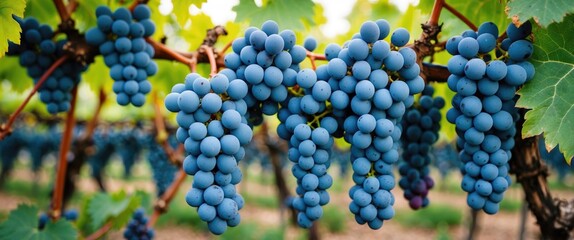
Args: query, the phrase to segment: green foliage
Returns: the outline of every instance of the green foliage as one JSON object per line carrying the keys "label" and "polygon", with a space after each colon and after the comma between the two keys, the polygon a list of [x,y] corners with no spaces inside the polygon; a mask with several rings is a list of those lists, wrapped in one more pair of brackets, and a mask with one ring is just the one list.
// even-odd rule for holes
{"label": "green foliage", "polygon": [[92,220],[91,224],[94,229],[96,229],[108,221],[111,221],[114,228],[118,229],[126,225],[133,213],[140,205],[140,199],[134,195],[128,195],[123,191],[109,194],[101,193],[95,194],[89,202],[88,208],[88,212]]}
{"label": "green foliage", "polygon": [[55,222],[49,221],[42,230],[38,229],[38,207],[22,204],[9,213],[8,219],[0,225],[0,239],[36,239],[40,240],[63,239],[61,240],[70,239],[77,239],[77,231],[70,222],[61,219]]}
{"label": "green foliage", "polygon": [[4,56],[8,49],[8,40],[20,45],[20,34],[22,30],[19,24],[13,19],[13,15],[20,17],[24,17],[24,10],[26,6],[25,0],[15,0],[11,1],[0,1],[0,22],[3,24],[0,24],[0,58]]}
{"label": "green foliage", "polygon": [[314,3],[310,0],[267,0],[265,5],[261,7],[258,7],[253,0],[240,0],[239,4],[233,7],[233,10],[237,13],[237,17],[236,21],[249,21],[252,26],[259,26],[264,22],[271,19],[277,22],[281,28],[300,29],[304,27],[303,23],[308,21],[311,25],[315,25],[313,17],[314,15],[313,9]]}
{"label": "green foliage", "polygon": [[97,19],[95,15],[95,10],[98,6],[107,4],[105,0],[77,0],[78,4],[77,8],[72,14],[72,18],[76,21],[76,26],[80,32],[84,32],[97,24]]}
{"label": "green foliage", "polygon": [[419,227],[435,229],[442,224],[450,225],[460,225],[462,221],[462,213],[460,209],[454,207],[449,205],[439,204],[430,204],[428,207],[415,211],[410,210],[406,211],[402,211],[396,214],[395,219],[402,225],[410,227]]}
{"label": "green foliage", "polygon": [[500,209],[501,211],[510,212],[517,212],[521,209],[522,205],[522,202],[517,200],[506,197],[501,203],[500,201]]}
{"label": "green foliage", "polygon": [[244,222],[237,226],[238,227],[228,228],[228,229],[225,233],[221,235],[219,239],[222,240],[245,239],[256,239],[254,238],[260,230],[257,224],[248,222]]}
{"label": "green foliage", "polygon": [[321,220],[322,225],[326,227],[329,232],[333,233],[337,233],[344,232],[346,227],[347,220],[346,216],[346,212],[344,212],[340,208],[333,206],[325,206],[324,209],[324,214]]}
{"label": "green foliage", "polygon": [[517,103],[518,107],[532,109],[526,113],[522,133],[523,138],[535,136],[544,133],[546,143],[550,150],[560,143],[560,149],[569,163],[574,155],[574,127],[574,110],[574,97],[572,93],[574,89],[574,50],[570,41],[574,38],[574,15],[570,15],[562,23],[550,25],[547,29],[538,28],[534,30],[535,36],[534,51],[531,62],[535,65],[536,73],[533,79],[527,83],[517,93],[521,96]]}
{"label": "green foliage", "polygon": [[273,209],[279,208],[279,204],[276,196],[269,196],[255,195],[248,193],[244,193],[246,194],[242,194],[245,200],[245,201],[258,207]]}
{"label": "green foliage", "polygon": [[53,29],[59,24],[60,20],[59,16],[54,4],[50,1],[42,0],[27,0],[26,7],[24,14],[24,17],[33,17],[37,19],[41,24],[45,24],[50,25]]}
{"label": "green foliage", "polygon": [[574,1],[568,0],[512,0],[507,3],[509,17],[516,18],[521,22],[527,21],[532,18],[543,27],[548,27],[552,23],[557,22],[561,22],[567,14],[574,13]]}

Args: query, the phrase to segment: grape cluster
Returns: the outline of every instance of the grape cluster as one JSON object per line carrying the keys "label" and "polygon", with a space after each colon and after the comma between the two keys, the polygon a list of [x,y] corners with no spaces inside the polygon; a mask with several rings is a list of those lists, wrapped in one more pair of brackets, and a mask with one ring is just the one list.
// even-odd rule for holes
{"label": "grape cluster", "polygon": [[[62,218],[68,221],[76,221],[78,218],[78,210],[74,209],[68,209],[63,213]],[[38,220],[38,228],[41,230],[45,227],[48,222],[49,220],[50,222],[50,217],[45,213],[41,213]]]}
{"label": "grape cluster", "polygon": [[117,149],[122,161],[124,168],[124,177],[128,178],[131,174],[131,170],[133,166],[138,158],[142,149],[142,143],[141,139],[143,138],[142,134],[139,128],[123,128],[120,132],[116,133],[116,137],[114,140],[117,146],[123,146]]}
{"label": "grape cluster", "polygon": [[23,132],[16,129],[13,133],[8,136],[1,141],[0,142],[0,160],[1,166],[0,183],[7,177],[14,167],[20,151],[26,146],[26,138],[23,133]]}
{"label": "grape cluster", "polygon": [[106,6],[101,6],[96,9],[97,22],[97,26],[88,30],[85,35],[87,43],[99,47],[99,52],[103,55],[105,64],[110,68],[110,76],[114,81],[113,90],[117,95],[117,103],[124,106],[131,103],[135,106],[142,106],[145,102],[145,95],[151,91],[151,84],[146,78],[155,74],[158,69],[157,65],[153,60],[154,52],[154,48],[143,39],[152,35],[155,31],[155,26],[150,18],[151,12],[147,5],[142,4],[135,7],[132,14],[127,8],[118,8],[114,13]]}
{"label": "grape cluster", "polygon": [[113,140],[117,137],[115,132],[111,131],[107,131],[103,129],[98,128],[94,133],[93,137],[95,146],[95,150],[94,154],[89,157],[88,162],[91,168],[91,174],[94,179],[101,180],[103,171],[109,162],[116,148]]}
{"label": "grape cluster", "polygon": [[[21,45],[10,43],[8,54],[13,55],[19,54],[20,65],[26,67],[28,75],[33,78],[35,84],[39,81],[41,77],[54,63],[59,58],[65,54],[64,48],[67,40],[62,40],[54,41],[55,34],[49,25],[41,24],[34,18],[30,17],[22,20],[22,19],[15,17],[15,19],[20,25],[22,29],[21,40]],[[87,66],[83,66],[75,61],[68,60],[58,67],[46,80],[39,89],[39,96],[41,101],[46,104],[47,111],[52,114],[68,111],[71,105],[70,102],[72,97],[71,92],[74,87],[78,84],[81,78],[81,73],[87,69]]]}
{"label": "grape cluster", "polygon": [[211,232],[219,235],[226,231],[228,226],[233,227],[238,225],[240,221],[239,210],[243,207],[244,201],[240,194],[236,192],[236,185],[242,180],[242,174],[237,163],[244,158],[245,154],[244,146],[250,142],[253,136],[252,130],[244,117],[247,111],[247,105],[244,99],[248,93],[248,85],[241,79],[230,79],[224,74],[217,74],[210,80],[206,79],[195,73],[190,73],[185,78],[185,83],[173,85],[172,92],[165,97],[165,107],[172,112],[177,112],[176,119],[179,127],[176,133],[177,140],[184,145],[187,155],[183,163],[183,167],[186,173],[194,176],[193,184],[186,196],[187,203],[193,207],[197,207],[199,216],[203,221],[208,222],[208,227]]}
{"label": "grape cluster", "polygon": [[398,185],[404,190],[404,196],[409,202],[409,206],[413,209],[417,209],[425,207],[429,204],[429,200],[427,196],[430,189],[434,186],[434,182],[430,175],[430,171],[429,166],[431,162],[430,150],[432,145],[438,140],[438,133],[440,129],[440,121],[442,117],[440,111],[445,105],[444,99],[440,96],[433,99],[434,88],[428,84],[424,89],[417,103],[407,110],[401,123],[404,133],[401,138],[401,142],[403,149],[402,157],[403,161],[399,166],[399,171],[401,178]]}
{"label": "grape cluster", "polygon": [[330,102],[339,127],[334,136],[342,135],[347,142],[351,144],[351,161],[355,185],[348,191],[352,201],[348,207],[355,216],[355,220],[360,224],[368,223],[370,228],[379,229],[384,221],[394,217],[394,198],[391,192],[395,185],[392,166],[399,158],[398,147],[401,134],[400,122],[407,108],[414,103],[413,95],[421,92],[425,85],[423,80],[419,75],[420,69],[416,61],[416,53],[411,48],[402,48],[409,40],[410,34],[404,29],[400,28],[394,31],[391,37],[391,44],[383,40],[391,33],[389,23],[385,20],[363,22],[359,32],[341,48],[333,44],[327,46],[325,53],[329,62],[326,68],[329,78],[328,82],[332,90]]}
{"label": "grape cluster", "polygon": [[[150,135],[147,138],[148,151],[147,158],[150,164],[152,171],[153,178],[156,185],[157,192],[157,196],[162,196],[164,193],[172,183],[174,179],[177,168],[176,166],[170,163],[169,158],[163,147],[158,143],[154,137]],[[171,135],[169,139],[174,139]]]}
{"label": "grape cluster", "polygon": [[[508,172],[511,150],[514,146],[514,137],[516,133],[515,123],[519,116],[515,108],[515,97],[517,88],[533,77],[534,71],[533,65],[527,61],[533,52],[533,47],[528,38],[531,32],[532,27],[530,22],[526,22],[518,28],[511,24],[507,27],[506,33],[508,37],[498,44],[497,39],[499,32],[498,28],[493,22],[482,23],[477,32],[470,30],[466,31],[460,36],[453,37],[448,40],[446,46],[447,51],[453,56],[448,63],[448,69],[451,74],[448,79],[448,87],[456,93],[452,101],[452,107],[447,114],[447,120],[456,125],[456,131],[458,135],[457,145],[461,149],[460,158],[464,165],[462,169],[464,176],[461,186],[464,191],[468,192],[467,202],[470,207],[476,210],[482,209],[489,214],[497,213],[504,193],[511,182]],[[490,53],[494,51],[498,59],[492,60]]]}
{"label": "grape cluster", "polygon": [[289,30],[285,30],[279,33],[279,28],[276,22],[272,21],[266,21],[259,29],[255,27],[251,27],[246,30],[244,36],[234,40],[232,44],[233,52],[225,55],[225,64],[228,69],[221,71],[231,79],[239,79],[244,81],[248,86],[249,91],[244,99],[248,107],[248,115],[247,117],[249,124],[255,126],[261,124],[263,120],[263,114],[270,115],[276,114],[279,109],[279,103],[285,102],[289,94],[287,88],[295,85],[300,63],[306,58],[306,52],[305,48],[295,44],[296,40],[295,32]]}
{"label": "grape cluster", "polygon": [[137,209],[134,213],[125,230],[123,234],[124,239],[133,240],[144,240],[153,239],[154,235],[154,230],[146,225],[148,221],[148,219],[145,215],[144,209]]}

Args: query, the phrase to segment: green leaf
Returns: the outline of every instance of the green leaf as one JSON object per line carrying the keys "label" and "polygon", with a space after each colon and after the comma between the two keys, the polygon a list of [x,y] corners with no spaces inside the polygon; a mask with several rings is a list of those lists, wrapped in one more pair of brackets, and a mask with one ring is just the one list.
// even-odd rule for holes
{"label": "green leaf", "polygon": [[[172,1],[173,5],[173,13],[176,17],[177,23],[181,26],[183,27],[190,17],[189,8],[193,1],[189,0],[174,0]],[[197,6],[200,7],[200,5]]]}
{"label": "green leaf", "polygon": [[4,56],[8,49],[8,40],[20,45],[20,36],[22,30],[18,22],[13,19],[13,15],[20,17],[23,17],[26,4],[25,0],[16,0],[12,1],[0,1],[0,58]]}
{"label": "green leaf", "polygon": [[535,65],[536,73],[533,79],[526,83],[518,93],[521,96],[516,106],[531,109],[526,114],[522,134],[523,138],[535,136],[544,133],[547,146],[553,148],[558,145],[568,162],[574,155],[574,127],[574,93],[574,50],[571,41],[574,37],[574,15],[570,15],[564,22],[550,25],[547,29],[535,28],[536,41],[534,45],[534,52],[531,62]]}
{"label": "green leaf", "polygon": [[40,239],[53,240],[77,239],[77,231],[69,221],[63,220],[61,219],[55,222],[49,221],[43,230],[38,229],[38,207],[22,204],[10,212],[7,220],[0,225],[0,239]]}
{"label": "green leaf", "polygon": [[515,18],[521,22],[527,21],[532,18],[543,27],[547,27],[554,22],[561,22],[567,14],[574,13],[574,1],[570,0],[513,0],[508,2],[507,6],[508,8],[508,17]]}
{"label": "green leaf", "polygon": [[57,11],[54,4],[50,1],[40,0],[27,0],[26,9],[24,15],[26,17],[33,17],[37,19],[41,24],[46,24],[52,27],[52,28],[56,28],[59,23],[60,23],[60,19]]}
{"label": "green leaf", "polygon": [[78,0],[78,5],[76,10],[72,13],[72,17],[76,22],[76,26],[80,32],[84,32],[91,27],[96,26],[97,22],[97,19],[95,14],[95,10],[98,6],[107,4],[105,0]]}
{"label": "green leaf", "polygon": [[277,22],[282,29],[288,28],[295,29],[302,29],[304,21],[314,24],[314,3],[310,0],[268,0],[264,6],[258,7],[253,0],[240,0],[238,5],[234,6],[232,10],[237,13],[237,17],[236,21],[249,21],[252,26],[259,26],[264,22],[271,19]]}
{"label": "green leaf", "polygon": [[134,211],[138,208],[140,201],[138,197],[132,196],[127,196],[125,192],[121,191],[110,195],[103,193],[96,194],[91,200],[88,207],[88,211],[92,219],[92,226],[95,230],[106,222],[111,220],[113,224],[114,228],[118,229],[125,225],[129,220]]}
{"label": "green leaf", "polygon": [[33,80],[28,76],[25,68],[19,65],[19,57],[7,57],[0,59],[0,80],[6,80],[11,83],[12,89],[19,93],[21,93],[33,86]]}
{"label": "green leaf", "polygon": [[[82,74],[82,82],[87,83],[90,87],[90,88],[95,94],[99,94],[99,89],[103,88],[107,90],[111,90],[111,85],[112,87],[113,81],[109,74],[109,68],[105,64],[102,56],[95,57],[95,62],[91,64],[87,71]],[[108,92],[110,91],[105,91]]]}

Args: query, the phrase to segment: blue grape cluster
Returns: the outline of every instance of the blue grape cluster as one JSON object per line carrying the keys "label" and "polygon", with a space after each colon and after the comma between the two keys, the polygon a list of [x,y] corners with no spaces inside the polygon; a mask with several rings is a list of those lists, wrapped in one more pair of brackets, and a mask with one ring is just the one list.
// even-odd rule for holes
{"label": "blue grape cluster", "polygon": [[93,178],[98,179],[102,179],[102,174],[105,168],[109,162],[112,156],[116,149],[114,141],[117,137],[117,132],[109,131],[99,128],[94,132],[93,136],[95,147],[95,152],[88,159],[88,163],[91,168],[91,174]]}
{"label": "blue grape cluster", "polygon": [[[41,77],[50,67],[56,60],[65,54],[64,47],[68,40],[53,41],[55,34],[50,26],[45,24],[41,24],[34,18],[30,17],[22,20],[22,19],[15,17],[15,19],[20,25],[22,29],[21,40],[20,46],[10,42],[8,55],[19,55],[20,65],[26,67],[28,75],[33,78],[35,84],[39,81]],[[66,112],[70,109],[71,93],[72,89],[78,84],[81,78],[81,73],[88,68],[74,61],[68,60],[58,67],[47,79],[39,89],[39,98],[46,106],[48,113],[55,114],[61,112]]]}
{"label": "blue grape cluster", "polygon": [[263,120],[263,114],[270,115],[276,114],[279,109],[279,103],[285,102],[289,94],[287,88],[295,85],[300,63],[306,58],[306,49],[296,44],[296,37],[294,32],[290,30],[285,30],[279,33],[279,27],[275,21],[267,21],[261,25],[261,30],[255,27],[251,27],[246,30],[244,36],[234,40],[232,46],[233,52],[225,55],[225,64],[228,69],[221,71],[231,79],[239,79],[244,81],[248,86],[249,91],[244,100],[247,104],[248,108],[248,114],[247,118],[250,125],[256,126],[261,124]]}
{"label": "blue grape cluster", "polygon": [[143,147],[142,145],[142,141],[144,137],[140,129],[136,127],[132,128],[125,128],[116,133],[116,137],[114,140],[117,146],[123,146],[117,149],[122,161],[124,168],[124,177],[126,178],[131,175],[131,170],[139,156]]}
{"label": "blue grape cluster", "polygon": [[[359,32],[341,48],[333,44],[326,47],[325,54],[329,62],[326,68],[329,78],[328,83],[333,91],[330,100],[334,115],[340,128],[335,132],[335,136],[342,135],[347,142],[351,144],[351,161],[355,185],[348,191],[352,201],[348,207],[355,216],[356,223],[367,224],[371,229],[378,229],[383,226],[383,221],[391,219],[394,215],[394,197],[391,192],[395,185],[392,166],[399,158],[398,150],[401,133],[400,122],[407,108],[414,103],[413,95],[421,92],[425,85],[423,80],[419,75],[420,69],[416,61],[416,53],[410,48],[402,48],[409,40],[409,34],[405,29],[399,28],[393,32],[390,44],[384,40],[390,33],[389,22],[382,20],[363,22]],[[323,71],[319,67],[316,72]]]}
{"label": "blue grape cluster", "polygon": [[123,234],[124,239],[133,240],[148,240],[154,238],[154,230],[147,226],[148,219],[145,215],[144,209],[137,209],[134,213],[125,230]]}
{"label": "blue grape cluster", "polygon": [[177,112],[176,119],[179,127],[176,133],[177,140],[184,145],[187,155],[183,163],[183,167],[186,173],[194,176],[193,184],[186,196],[187,203],[193,207],[197,207],[199,216],[202,220],[208,223],[208,227],[211,232],[218,235],[224,233],[228,226],[233,227],[238,225],[240,221],[239,210],[244,206],[244,200],[236,190],[236,185],[242,180],[242,174],[237,163],[244,158],[245,154],[244,146],[250,142],[254,134],[245,117],[247,111],[247,105],[244,99],[248,93],[248,87],[244,80],[230,78],[221,73],[214,76],[209,80],[195,73],[190,73],[185,78],[185,83],[173,85],[172,92],[165,97],[165,107],[172,112]]}
{"label": "blue grape cluster", "polygon": [[445,105],[445,100],[440,96],[433,98],[434,88],[428,84],[424,89],[419,99],[417,104],[408,109],[401,123],[404,133],[401,138],[401,142],[403,149],[402,157],[403,161],[399,166],[399,171],[401,178],[398,185],[404,190],[404,196],[409,202],[409,206],[414,210],[426,207],[429,203],[428,194],[429,190],[434,186],[434,182],[430,175],[430,171],[429,166],[431,162],[430,150],[432,146],[438,139],[438,133],[440,129],[440,121],[442,117],[440,111]]}
{"label": "blue grape cluster", "polygon": [[[152,172],[153,178],[156,185],[157,196],[162,196],[172,183],[178,168],[174,165],[170,163],[169,158],[163,147],[156,140],[151,134],[146,139],[148,149],[147,156]],[[168,138],[170,141],[172,146],[174,146],[173,140],[175,140],[173,134]]]}
{"label": "blue grape cluster", "polygon": [[[72,222],[77,220],[78,218],[78,210],[76,209],[68,209],[63,213],[62,218],[68,221],[70,221]],[[50,222],[50,217],[45,213],[41,213],[39,217],[38,228],[41,230],[45,227],[48,222],[49,220]]]}
{"label": "blue grape cluster", "polygon": [[99,47],[99,52],[103,55],[105,64],[110,68],[110,76],[114,81],[113,90],[117,95],[116,99],[117,103],[124,106],[130,104],[137,106],[142,106],[145,102],[145,95],[151,91],[151,85],[147,78],[156,74],[158,68],[157,64],[153,61],[154,52],[154,48],[143,39],[152,35],[155,31],[155,26],[150,18],[151,12],[147,5],[142,4],[135,7],[132,14],[127,8],[118,8],[114,13],[106,6],[101,6],[96,9],[97,23],[97,27],[92,28],[87,31],[85,37],[88,44]]}
{"label": "blue grape cluster", "polygon": [[[506,28],[507,38],[498,44],[497,39],[499,31],[496,25],[491,22],[482,23],[477,32],[470,30],[466,31],[460,36],[453,37],[448,40],[446,46],[447,51],[453,56],[448,63],[448,69],[451,74],[448,79],[448,87],[456,93],[452,101],[452,107],[447,114],[447,120],[456,125],[456,131],[458,135],[457,145],[461,149],[460,158],[464,165],[462,171],[464,175],[461,186],[464,191],[468,192],[467,202],[470,207],[476,210],[482,210],[489,214],[497,213],[504,193],[511,182],[508,172],[509,167],[508,162],[511,157],[511,151],[514,146],[514,137],[516,133],[515,122],[520,118],[515,108],[516,89],[534,76],[534,66],[527,61],[533,52],[533,46],[528,39],[532,28],[530,22],[526,22],[518,28],[511,24]],[[494,51],[499,60],[492,60],[490,53]]]}

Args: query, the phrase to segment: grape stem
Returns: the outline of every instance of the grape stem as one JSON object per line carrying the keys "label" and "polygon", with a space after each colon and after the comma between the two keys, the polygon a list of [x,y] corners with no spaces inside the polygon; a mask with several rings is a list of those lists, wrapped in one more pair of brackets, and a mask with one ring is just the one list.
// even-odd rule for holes
{"label": "grape stem", "polygon": [[59,154],[59,159],[56,179],[53,193],[52,198],[52,203],[51,218],[56,221],[61,215],[61,212],[63,199],[64,189],[64,185],[68,162],[68,154],[72,140],[72,138],[75,122],[75,111],[77,96],[78,87],[77,85],[73,88],[72,93],[71,106],[66,118],[65,127],[62,140],[60,145]]}
{"label": "grape stem", "polygon": [[146,37],[146,42],[147,42],[154,47],[154,50],[156,50],[156,54],[155,58],[163,58],[168,57],[168,59],[176,60],[177,61],[187,65],[191,68],[192,64],[192,59],[186,57],[181,54],[154,40],[148,37],[147,39]]}
{"label": "grape stem", "polygon": [[204,51],[206,54],[208,58],[211,69],[210,76],[212,77],[216,75],[217,73],[218,66],[217,65],[214,53],[214,51],[213,47],[207,45],[203,45],[200,47],[200,51]]}
{"label": "grape stem", "polygon": [[142,4],[147,4],[148,2],[148,0],[135,0],[137,1],[133,1],[131,5],[130,4],[129,9],[132,13],[133,11],[137,5]]}
{"label": "grape stem", "polygon": [[100,238],[105,234],[112,228],[112,223],[110,222],[108,222],[105,224],[99,229],[84,239],[87,240],[95,240]]}
{"label": "grape stem", "polygon": [[11,128],[14,122],[19,115],[34,95],[48,78],[58,67],[66,61],[69,57],[68,55],[64,55],[55,61],[50,67],[41,77],[27,97],[17,109],[10,117],[7,123],[0,126],[0,140],[4,139],[4,138],[10,134],[12,130]]}
{"label": "grape stem", "polygon": [[68,11],[68,7],[64,4],[62,0],[53,0],[55,6],[61,19],[61,21],[62,23],[68,21],[70,18],[70,12]]}
{"label": "grape stem", "polygon": [[436,0],[434,3],[431,15],[427,23],[428,24],[432,26],[438,26],[438,22],[441,12],[442,9],[446,3],[445,4],[445,0]]}
{"label": "grape stem", "polygon": [[162,103],[158,96],[156,90],[152,93],[154,112],[155,112],[154,119],[155,124],[157,131],[156,140],[162,147],[168,156],[168,158],[173,165],[179,166],[183,163],[180,157],[181,153],[177,154],[169,144],[167,140],[168,136],[168,133],[166,129],[165,120],[163,113],[161,111],[161,107]]}
{"label": "grape stem", "polygon": [[462,21],[470,28],[474,31],[477,31],[477,27],[465,16],[457,10],[450,5],[448,3],[444,2],[443,7],[446,9]]}
{"label": "grape stem", "polygon": [[181,166],[176,178],[166,191],[156,203],[154,209],[153,213],[149,219],[147,226],[149,227],[153,227],[160,215],[166,212],[169,205],[171,201],[175,196],[178,190],[184,181],[187,175]]}
{"label": "grape stem", "polygon": [[95,130],[103,105],[107,98],[107,96],[103,88],[100,88],[99,95],[99,99],[97,107],[95,111],[94,115],[90,121],[88,122],[85,134],[83,135],[82,140],[87,141],[85,140],[91,139]]}

